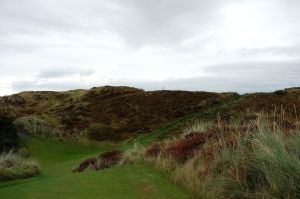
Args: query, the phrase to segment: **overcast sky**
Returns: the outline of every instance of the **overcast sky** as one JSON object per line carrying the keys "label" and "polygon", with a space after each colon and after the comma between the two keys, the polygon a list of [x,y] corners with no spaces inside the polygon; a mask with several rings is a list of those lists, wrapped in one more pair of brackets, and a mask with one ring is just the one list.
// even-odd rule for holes
{"label": "overcast sky", "polygon": [[152,90],[165,88],[172,89],[251,92],[256,91],[269,91],[287,87],[300,86],[300,0],[108,0],[0,0],[0,96],[26,90],[64,90],[106,85],[127,85]]}

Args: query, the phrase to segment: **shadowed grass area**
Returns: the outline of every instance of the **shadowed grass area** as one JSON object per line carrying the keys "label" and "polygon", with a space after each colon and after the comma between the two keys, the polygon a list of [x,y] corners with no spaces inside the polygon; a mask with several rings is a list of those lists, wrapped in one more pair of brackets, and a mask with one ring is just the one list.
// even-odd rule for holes
{"label": "shadowed grass area", "polygon": [[161,174],[145,164],[138,164],[118,166],[113,168],[96,172],[94,171],[89,171],[82,173],[71,173],[71,168],[76,165],[85,158],[89,156],[94,156],[104,151],[111,149],[112,145],[108,144],[101,147],[87,144],[83,145],[55,142],[57,141],[47,141],[37,138],[29,138],[27,142],[32,155],[35,158],[40,162],[42,169],[42,174],[36,177],[30,179],[13,181],[0,184],[0,198],[20,198],[24,199],[41,198],[45,199],[50,198],[65,198],[97,198],[130,199],[151,198],[155,199],[164,198],[169,199],[176,198],[180,199],[189,197],[180,188],[172,183]]}

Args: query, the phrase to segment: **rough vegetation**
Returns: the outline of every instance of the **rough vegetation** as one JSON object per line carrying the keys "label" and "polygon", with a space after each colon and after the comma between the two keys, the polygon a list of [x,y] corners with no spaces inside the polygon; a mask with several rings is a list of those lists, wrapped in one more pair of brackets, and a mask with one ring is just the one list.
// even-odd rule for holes
{"label": "rough vegetation", "polygon": [[125,153],[122,163],[130,163],[136,161],[145,161],[155,166],[163,171],[177,183],[182,185],[192,193],[195,198],[299,198],[300,190],[300,137],[299,124],[297,120],[287,120],[296,125],[292,126],[283,126],[286,120],[282,114],[276,117],[258,114],[256,119],[242,122],[225,122],[220,120],[215,124],[210,124],[200,127],[198,122],[195,127],[187,129],[193,129],[193,131],[187,131],[181,136],[175,139],[167,140],[156,142],[147,147],[138,147]]}
{"label": "rough vegetation", "polygon": [[39,174],[40,172],[39,164],[34,160],[28,158],[28,155],[21,151],[18,153],[11,150],[11,151],[7,152],[3,152],[0,156],[0,181],[14,180],[17,179],[28,178]]}

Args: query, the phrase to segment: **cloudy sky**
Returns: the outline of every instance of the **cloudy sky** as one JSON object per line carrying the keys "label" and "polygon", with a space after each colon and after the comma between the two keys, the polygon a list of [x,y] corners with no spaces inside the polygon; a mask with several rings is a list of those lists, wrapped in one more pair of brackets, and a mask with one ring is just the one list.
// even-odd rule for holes
{"label": "cloudy sky", "polygon": [[64,90],[106,85],[127,85],[152,90],[165,88],[172,89],[251,92],[256,91],[268,91],[295,86],[300,86],[300,0],[157,0],[14,0],[0,0],[0,96],[26,90]]}

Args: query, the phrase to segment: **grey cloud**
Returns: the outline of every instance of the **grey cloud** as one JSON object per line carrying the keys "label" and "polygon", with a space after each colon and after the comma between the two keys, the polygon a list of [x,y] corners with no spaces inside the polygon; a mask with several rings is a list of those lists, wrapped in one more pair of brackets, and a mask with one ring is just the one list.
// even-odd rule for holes
{"label": "grey cloud", "polygon": [[[19,91],[26,90],[55,90],[60,91],[81,88],[87,88],[93,86],[91,83],[88,83],[82,80],[82,77],[87,77],[93,74],[94,72],[93,70],[87,69],[86,70],[67,67],[63,67],[65,68],[55,68],[41,71],[35,76],[33,80],[22,80],[16,81],[11,84],[12,89]],[[75,79],[71,80],[65,80],[66,77],[75,76],[73,75],[78,75],[79,77],[77,81]]]}
{"label": "grey cloud", "polygon": [[[0,10],[1,24],[0,33],[3,35],[20,34],[37,36],[45,34],[45,37],[49,35],[61,35],[65,37],[69,34],[81,32],[81,33],[96,36],[104,32],[110,32],[118,35],[126,41],[128,45],[139,47],[150,45],[169,46],[175,46],[188,38],[192,38],[201,35],[205,35],[206,31],[213,30],[217,31],[223,16],[219,16],[219,10],[222,6],[239,2],[248,2],[245,0],[233,0],[229,2],[220,0],[203,1],[197,0],[189,0],[185,1],[179,0],[112,0],[113,1],[96,0],[74,1],[70,0],[58,1],[60,0],[44,1],[30,0],[24,1],[10,0],[10,1],[0,1]],[[284,10],[291,10],[292,8],[288,6],[280,0],[274,2],[281,2]],[[293,14],[292,18],[298,17],[298,14]],[[295,0],[293,4],[300,5]]]}
{"label": "grey cloud", "polygon": [[[23,1],[13,0],[7,1],[0,1],[0,22],[1,26],[0,31],[3,35],[9,35],[15,33],[29,35],[50,34],[69,34],[75,32],[83,32],[87,34],[98,34],[106,31],[118,34],[126,40],[128,44],[141,47],[149,44],[174,46],[187,38],[201,35],[206,31],[219,26],[222,19],[218,11],[222,6],[239,2],[248,2],[245,0],[234,0],[230,1],[216,0],[205,1],[197,0],[188,0],[184,1],[180,0],[116,0],[109,1],[101,0],[96,0],[74,1],[70,0],[58,1],[60,0],[44,1],[31,0]],[[280,2],[284,11],[288,11],[293,10],[300,6],[290,7],[283,1],[277,0],[273,2]],[[294,10],[293,11],[292,19],[299,17]],[[299,5],[299,2],[293,0],[293,5]]]}
{"label": "grey cloud", "polygon": [[263,75],[270,76],[288,76],[292,78],[293,78],[298,75],[300,75],[300,60],[295,60],[293,61],[288,61],[266,62],[240,62],[228,64],[211,65],[204,68],[202,68],[202,70],[208,73],[214,73],[227,76],[231,74],[231,75],[240,76],[241,78],[245,78],[248,76],[265,76]]}
{"label": "grey cloud", "polygon": [[[277,46],[265,48],[243,48],[237,49],[232,53],[236,53],[240,55],[254,55],[265,54],[282,55],[295,56],[299,56],[300,54],[300,43],[299,45],[287,46]],[[220,50],[219,53],[222,53],[227,54],[226,50],[224,49],[222,50]]]}
{"label": "grey cloud", "polygon": [[46,82],[48,81],[43,82],[39,82],[35,80],[33,81],[17,81],[12,84],[12,88],[15,90],[20,91],[32,91],[45,90],[64,91],[73,89],[77,89],[82,88],[82,89],[92,87],[93,85],[88,84],[84,82],[78,81],[79,82],[68,81],[58,82],[60,81],[50,82]]}
{"label": "grey cloud", "polygon": [[210,27],[214,26],[218,17],[216,10],[223,5],[225,1],[216,0],[208,1],[188,0],[190,1],[172,0],[156,0],[152,1],[144,0],[129,0],[127,1],[119,1],[129,14],[125,16],[123,20],[116,27],[118,32],[120,32],[130,44],[141,46],[149,44],[153,44],[173,46],[179,43],[188,37],[192,37],[199,34],[199,32],[204,31]]}
{"label": "grey cloud", "polygon": [[109,2],[92,0],[78,1],[67,0],[61,1],[57,0],[49,1],[42,1],[32,0],[22,1],[12,0],[10,1],[0,1],[0,8],[1,26],[6,28],[0,28],[0,33],[7,35],[11,34],[11,32],[26,35],[37,35],[49,33],[56,34],[63,34],[75,32],[83,32],[89,34],[98,34],[104,31],[107,31],[119,34],[130,45],[141,47],[148,44],[165,45],[175,45],[184,39],[198,34],[208,28],[215,25],[215,20],[218,16],[216,11],[220,6],[224,5],[224,1],[220,0],[203,1],[195,0],[184,1],[180,0],[114,0]]}
{"label": "grey cloud", "polygon": [[91,70],[87,69],[87,70],[72,68],[64,67],[62,68],[57,68],[45,70],[41,71],[37,76],[37,78],[59,78],[68,76],[73,75],[78,75],[82,77],[91,75],[95,71]]}
{"label": "grey cloud", "polygon": [[[49,31],[65,31],[69,32],[71,31],[83,29],[83,27],[75,20],[78,15],[67,15],[66,13],[67,5],[58,1],[46,1],[28,0],[20,2],[16,0],[6,1],[5,0],[0,2],[1,10],[0,15],[2,19],[0,24],[5,25],[6,29],[0,29],[1,32],[9,34],[11,30],[16,33],[25,34],[40,34]],[[66,3],[71,3],[67,1],[66,1]]]}

